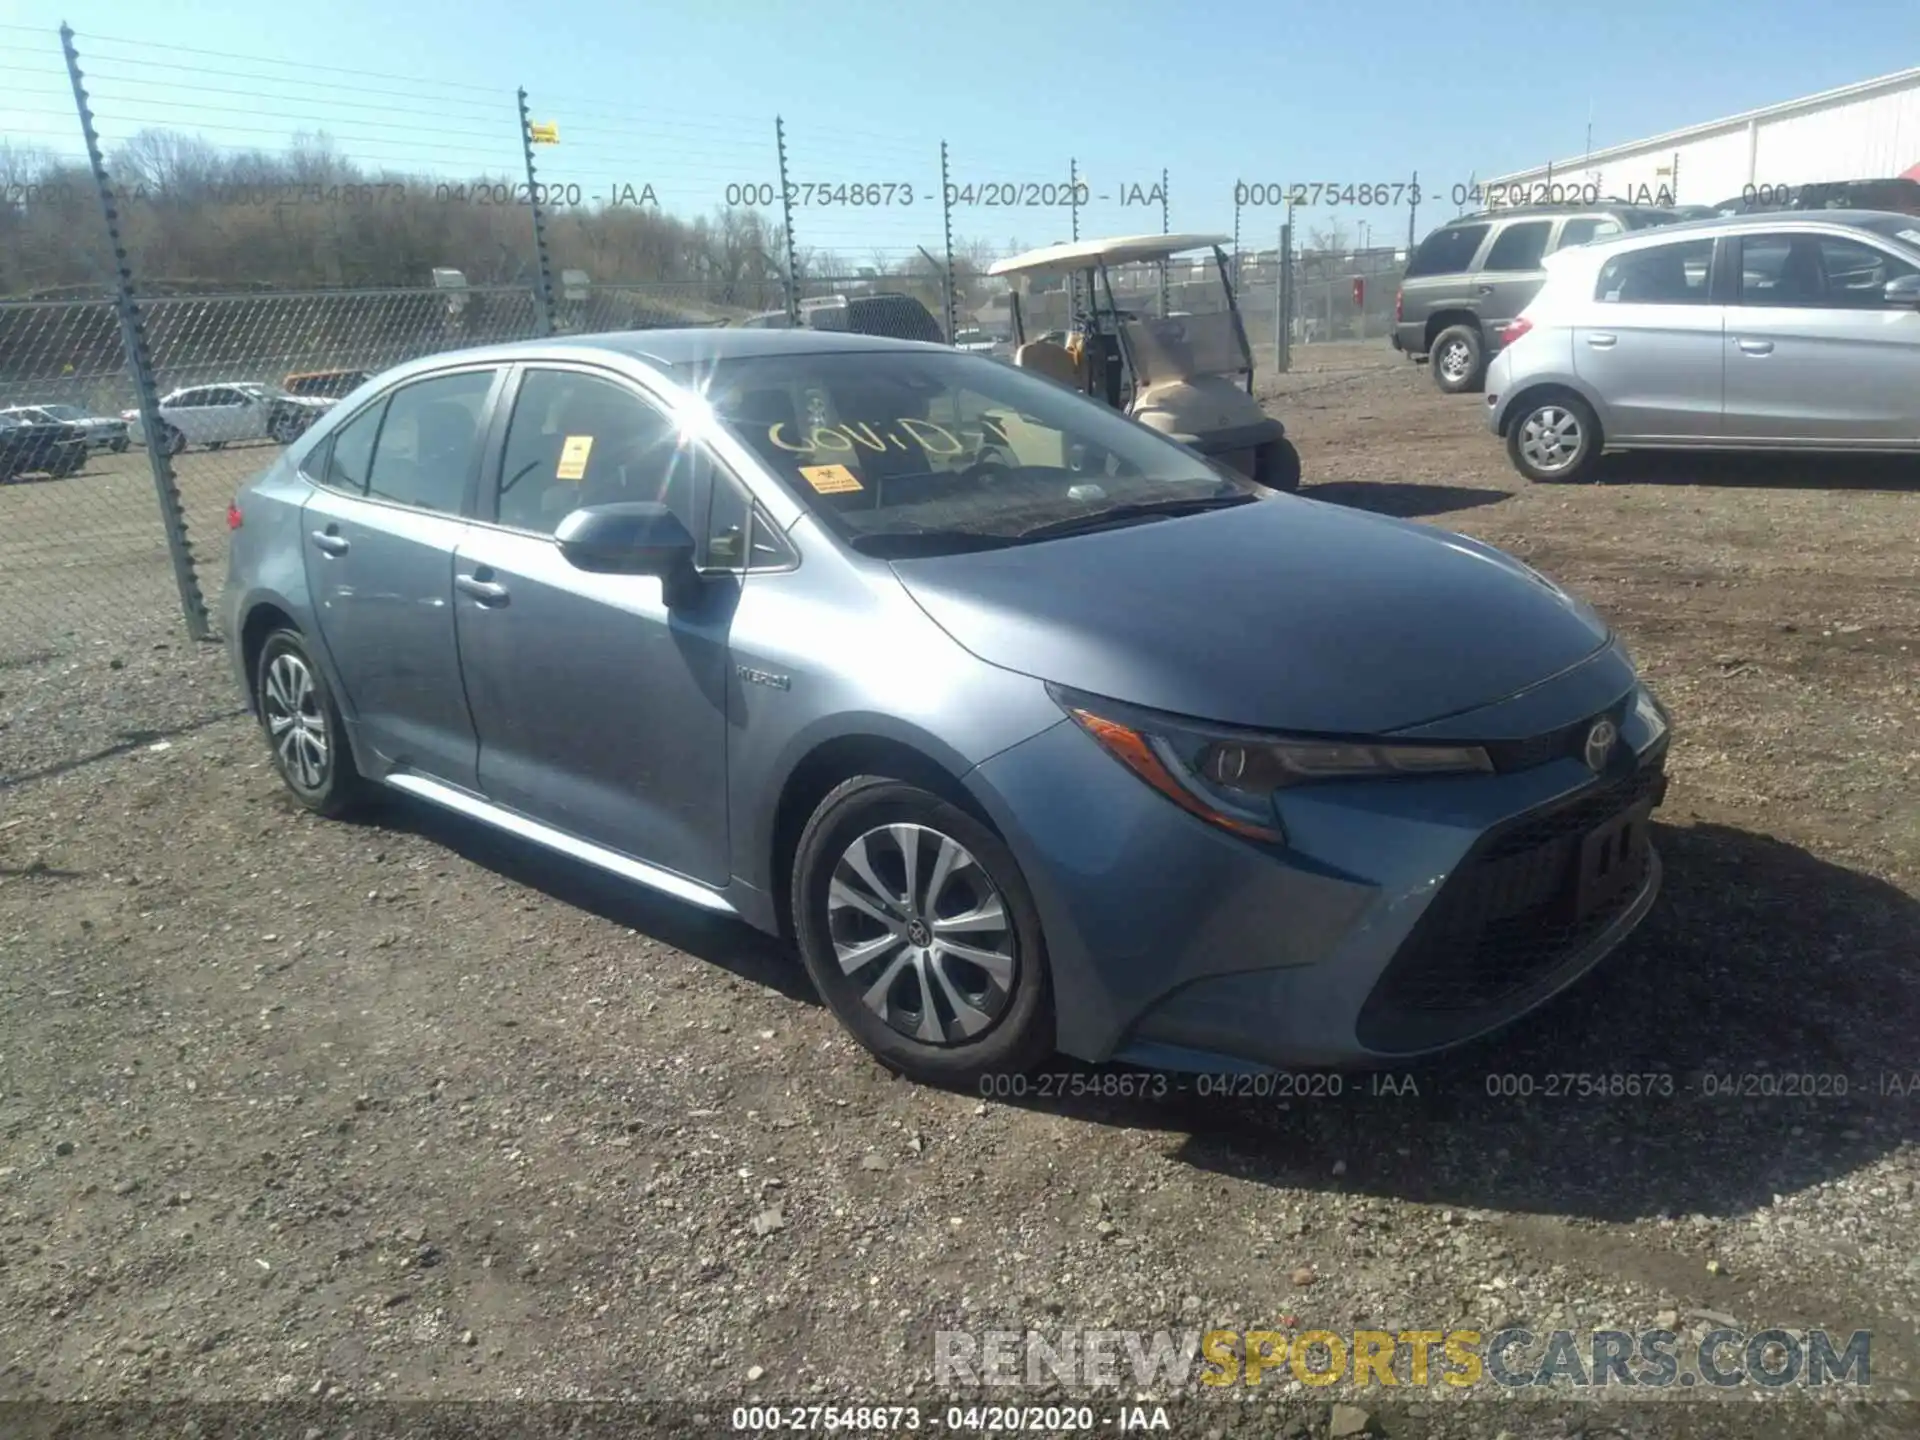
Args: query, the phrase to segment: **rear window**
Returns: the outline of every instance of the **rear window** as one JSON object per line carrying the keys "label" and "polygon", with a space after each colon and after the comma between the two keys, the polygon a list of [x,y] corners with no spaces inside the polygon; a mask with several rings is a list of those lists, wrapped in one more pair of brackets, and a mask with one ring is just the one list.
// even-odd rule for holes
{"label": "rear window", "polygon": [[1466,271],[1490,228],[1485,224],[1444,227],[1430,234],[1420,245],[1406,271],[1406,278]]}

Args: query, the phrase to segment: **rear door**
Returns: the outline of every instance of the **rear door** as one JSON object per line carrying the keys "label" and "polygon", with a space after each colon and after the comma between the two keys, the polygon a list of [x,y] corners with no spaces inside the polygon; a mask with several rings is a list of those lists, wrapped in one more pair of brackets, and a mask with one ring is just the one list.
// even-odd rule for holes
{"label": "rear door", "polygon": [[216,396],[221,387],[197,387],[178,392],[163,405],[164,419],[177,429],[191,443],[202,443],[223,438],[220,427],[222,418]]}
{"label": "rear door", "polygon": [[1580,307],[1580,321],[1574,328],[1574,369],[1604,403],[1603,421],[1609,440],[1704,442],[1721,434],[1725,376],[1723,354],[1726,306],[1714,303],[1711,285],[1715,240],[1704,238],[1634,248],[1611,255],[1601,264],[1592,298]]}
{"label": "rear door", "polygon": [[497,366],[469,366],[407,382],[363,407],[332,436],[312,465],[320,485],[305,505],[302,528],[308,580],[323,640],[363,738],[389,766],[423,773],[473,791],[476,787],[476,739],[461,680],[453,616],[453,556],[471,512],[484,428],[502,372]]}
{"label": "rear door", "polygon": [[1740,236],[1737,302],[1729,311],[1726,352],[1726,432],[1729,438],[1815,446],[1906,445],[1920,438],[1920,311],[1885,301],[1885,283],[1916,271],[1916,266],[1862,236],[1780,231]]}
{"label": "rear door", "polygon": [[1543,261],[1557,221],[1552,217],[1508,221],[1497,233],[1482,262],[1475,286],[1477,305],[1490,346],[1497,348],[1501,342],[1501,326],[1520,315],[1546,281]]}

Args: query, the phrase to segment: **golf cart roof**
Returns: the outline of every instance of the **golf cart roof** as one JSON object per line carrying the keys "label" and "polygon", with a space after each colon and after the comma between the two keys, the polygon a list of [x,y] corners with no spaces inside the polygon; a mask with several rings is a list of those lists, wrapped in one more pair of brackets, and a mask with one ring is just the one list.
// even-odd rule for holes
{"label": "golf cart roof", "polygon": [[988,275],[1069,273],[1102,265],[1114,265],[1128,262],[1163,260],[1175,254],[1228,244],[1231,236],[1200,233],[1177,233],[1128,236],[1074,242],[1037,249],[995,262],[988,267]]}

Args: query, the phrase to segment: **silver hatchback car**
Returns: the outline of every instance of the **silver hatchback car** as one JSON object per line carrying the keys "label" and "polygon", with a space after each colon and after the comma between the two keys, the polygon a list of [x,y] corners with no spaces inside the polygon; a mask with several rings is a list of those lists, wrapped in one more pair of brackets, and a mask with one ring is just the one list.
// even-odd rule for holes
{"label": "silver hatchback car", "polygon": [[1511,557],[1436,529],[1275,493],[1041,377],[941,346],[811,331],[735,329],[608,335],[446,354],[392,370],[357,391],[236,496],[224,620],[237,673],[293,795],[329,815],[384,785],[793,941],[832,1012],[884,1062],[916,1078],[957,1084],[1068,1054],[1195,1070],[1358,1062],[1440,1049],[1513,1019],[1575,979],[1635,927],[1660,885],[1648,816],[1662,796],[1669,721],[1595,612]]}
{"label": "silver hatchback car", "polygon": [[1920,452],[1920,218],[1890,212],[1810,211],[1748,215],[1677,225],[1557,252],[1548,258],[1548,281],[1511,326],[1486,381],[1487,421],[1520,472],[1537,481],[1590,478],[1604,448]]}

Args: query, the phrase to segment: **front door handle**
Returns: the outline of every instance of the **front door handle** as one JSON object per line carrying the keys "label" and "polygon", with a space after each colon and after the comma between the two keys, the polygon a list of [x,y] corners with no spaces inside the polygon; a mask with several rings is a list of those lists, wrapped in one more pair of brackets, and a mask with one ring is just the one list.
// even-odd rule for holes
{"label": "front door handle", "polygon": [[1610,333],[1590,333],[1586,339],[1590,347],[1598,349],[1610,348],[1616,345],[1618,337]]}
{"label": "front door handle", "polygon": [[475,575],[464,574],[456,576],[455,587],[483,605],[495,605],[503,603],[508,599],[509,592],[505,586],[497,582],[484,580]]}
{"label": "front door handle", "polygon": [[349,542],[344,537],[330,531],[323,530],[312,532],[311,539],[316,548],[330,556],[338,556],[346,554],[350,548]]}
{"label": "front door handle", "polygon": [[1770,341],[1747,339],[1738,339],[1737,343],[1739,348],[1743,353],[1753,355],[1768,355],[1774,350],[1774,343]]}

